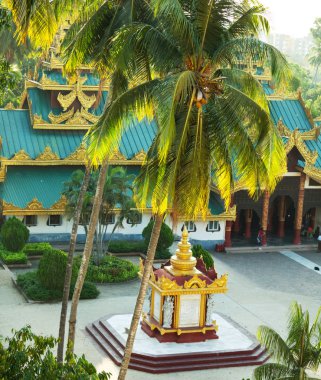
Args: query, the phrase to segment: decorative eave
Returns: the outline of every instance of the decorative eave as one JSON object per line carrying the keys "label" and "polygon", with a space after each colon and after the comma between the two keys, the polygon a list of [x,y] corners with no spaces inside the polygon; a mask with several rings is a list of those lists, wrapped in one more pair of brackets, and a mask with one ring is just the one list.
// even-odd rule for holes
{"label": "decorative eave", "polygon": [[296,128],[291,134],[288,139],[287,143],[285,145],[285,149],[287,154],[294,148],[292,147],[296,147],[304,159],[306,163],[312,166],[314,165],[318,157],[318,153],[317,151],[311,152],[313,151],[309,151],[304,142],[304,138],[303,140],[302,135]]}
{"label": "decorative eave", "polygon": [[[206,284],[206,281],[202,280],[196,275],[189,280],[185,282],[183,286],[178,285],[176,281],[165,277],[162,277],[156,280],[153,270],[149,281],[149,285],[156,289],[162,296],[171,295],[194,294],[213,294],[226,293],[228,289],[227,287],[228,273],[223,275],[210,284]],[[142,277],[143,269],[143,264],[140,260],[140,267],[139,276]]]}
{"label": "decorative eave", "polygon": [[[236,219],[236,205],[234,205],[227,210],[222,213],[217,215],[213,215],[209,209],[207,213],[207,214],[205,218],[206,221],[223,221],[221,220],[235,221]],[[188,218],[183,216],[179,216],[177,221],[184,221],[189,220]],[[195,220],[196,221],[204,221],[203,215],[199,215]]]}
{"label": "decorative eave", "polygon": [[321,170],[312,165],[307,164],[303,169],[303,171],[307,176],[311,178],[317,182],[321,184]]}
{"label": "decorative eave", "polygon": [[63,196],[49,208],[44,208],[42,203],[36,198],[31,201],[23,208],[7,202],[3,201],[2,207],[3,215],[14,215],[18,216],[27,215],[60,215],[64,214],[66,205],[66,198]]}
{"label": "decorative eave", "polygon": [[[0,158],[1,165],[0,170],[0,183],[5,180],[7,166],[66,166],[78,166],[87,164],[86,147],[83,144],[67,157],[62,160],[57,153],[53,152],[50,146],[45,147],[44,151],[38,155],[35,159],[32,159],[29,154],[22,149],[19,151],[10,159],[3,157]],[[111,157],[109,161],[110,165],[136,165],[138,166],[142,165],[146,157],[146,153],[142,150],[129,160],[117,150]]]}
{"label": "decorative eave", "polygon": [[[302,140],[304,141],[311,140],[316,140],[318,137],[320,133],[320,127],[316,127],[314,126],[313,128],[307,131],[303,132],[297,130],[300,135]],[[293,133],[294,132],[289,129],[288,129],[281,119],[277,122],[277,127],[279,132],[282,137],[285,137],[290,138]]]}
{"label": "decorative eave", "polygon": [[[70,91],[74,89],[74,85],[70,84],[62,84],[56,83],[52,81],[51,83],[41,83],[34,80],[27,79],[26,84],[26,88],[38,88],[42,90]],[[104,85],[102,86],[82,85],[82,90],[87,91],[108,91],[109,87]]]}

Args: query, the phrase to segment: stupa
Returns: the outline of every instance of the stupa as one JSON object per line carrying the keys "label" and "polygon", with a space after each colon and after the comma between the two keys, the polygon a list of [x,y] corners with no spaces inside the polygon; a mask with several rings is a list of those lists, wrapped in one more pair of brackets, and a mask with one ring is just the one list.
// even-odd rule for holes
{"label": "stupa", "polygon": [[[149,312],[143,314],[142,325],[142,330],[151,337],[155,337],[160,342],[175,342],[179,343],[198,342],[218,338],[216,321],[211,320],[214,310],[214,295],[218,293],[226,293],[228,276],[225,274],[218,278],[214,267],[207,269],[202,258],[197,259],[193,257],[186,227],[184,227],[181,240],[174,256],[158,270],[154,268],[149,282],[150,302]],[[142,261],[140,274],[143,268]]]}

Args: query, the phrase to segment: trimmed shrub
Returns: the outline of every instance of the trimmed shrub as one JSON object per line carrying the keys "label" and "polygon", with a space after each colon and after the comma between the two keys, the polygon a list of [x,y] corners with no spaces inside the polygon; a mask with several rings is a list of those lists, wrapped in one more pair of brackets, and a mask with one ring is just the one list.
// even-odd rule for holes
{"label": "trimmed shrub", "polygon": [[[29,299],[36,301],[46,302],[55,301],[60,301],[62,298],[62,290],[47,289],[40,281],[37,271],[33,271],[18,275],[17,280],[18,285],[21,287]],[[97,298],[100,292],[95,285],[89,282],[85,281],[82,291],[80,295],[80,299],[92,299]],[[74,283],[70,289],[70,298],[71,300],[74,289]]]}
{"label": "trimmed shrub", "polygon": [[145,250],[145,245],[144,241],[111,241],[109,245],[108,250],[109,252],[114,253],[120,253],[139,252],[144,252]]}
{"label": "trimmed shrub", "polygon": [[29,237],[29,231],[27,227],[18,219],[13,217],[7,220],[2,227],[1,232],[1,240],[3,245],[8,251],[15,252],[20,252],[24,247]]}
{"label": "trimmed shrub", "polygon": [[[170,227],[168,226],[164,223],[162,223],[160,234],[156,250],[155,258],[158,259],[166,259],[170,257],[171,255],[168,248],[173,244],[174,240],[174,235]],[[144,239],[145,247],[144,252],[147,252],[148,247],[152,231],[154,225],[154,221],[152,219],[147,226],[144,229],[142,233]]]}
{"label": "trimmed shrub", "polygon": [[23,251],[27,256],[41,256],[47,251],[52,249],[52,247],[50,243],[45,242],[41,242],[39,243],[27,243],[24,248]]}
{"label": "trimmed shrub", "polygon": [[214,261],[212,255],[200,245],[196,245],[192,247],[192,252],[194,257],[197,258],[201,258],[202,256],[205,265],[207,269],[209,269],[214,266]]}
{"label": "trimmed shrub", "polygon": [[48,289],[42,285],[40,281],[36,270],[22,274],[18,275],[17,280],[18,285],[22,288],[28,298],[35,301],[40,301],[45,302],[58,300],[62,298],[62,292],[58,290],[52,290]]}
{"label": "trimmed shrub", "polygon": [[113,256],[106,256],[102,261],[100,265],[98,266],[91,262],[88,268],[86,279],[89,281],[100,283],[113,283],[127,281],[136,278],[139,270],[139,267],[135,265],[130,261],[121,259]]}
{"label": "trimmed shrub", "polygon": [[67,262],[67,254],[60,250],[51,249],[45,252],[40,260],[38,269],[38,273],[39,279],[43,286],[49,289],[62,291],[63,290],[65,274]]}
{"label": "trimmed shrub", "polygon": [[8,265],[17,264],[26,264],[27,262],[27,257],[25,253],[21,252],[11,252],[4,249],[0,249],[0,257],[3,262]]}

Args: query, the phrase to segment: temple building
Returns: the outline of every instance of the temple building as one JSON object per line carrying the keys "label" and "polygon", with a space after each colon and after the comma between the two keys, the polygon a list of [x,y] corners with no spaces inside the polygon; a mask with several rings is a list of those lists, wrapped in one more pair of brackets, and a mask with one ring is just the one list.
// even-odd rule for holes
{"label": "temple building", "polygon": [[[15,216],[23,220],[30,230],[31,240],[48,241],[68,241],[72,225],[65,215],[66,200],[62,195],[64,184],[76,169],[84,168],[85,160],[85,148],[82,144],[82,139],[89,128],[96,122],[103,111],[109,89],[93,72],[89,67],[80,67],[76,75],[68,77],[62,74],[63,67],[56,50],[52,49],[47,61],[43,62],[35,76],[26,80],[25,87],[20,109],[15,109],[9,104],[5,109],[0,109],[0,134],[1,140],[0,165],[0,194],[3,217]],[[122,137],[119,148],[110,160],[110,165],[120,165],[126,168],[128,173],[137,174],[156,133],[156,124],[145,119],[139,122],[135,120],[127,127]],[[226,220],[235,220],[235,206],[226,212],[219,195],[211,191],[207,221],[185,221],[193,241],[204,241],[211,245],[224,242]],[[130,220],[125,221],[125,228],[116,231],[115,238],[140,239],[142,231],[153,216],[148,208],[134,226]],[[85,235],[84,229],[80,227],[79,238],[83,239]],[[165,222],[172,224],[170,215]]]}
{"label": "temple building", "polygon": [[[33,77],[26,80],[20,108],[15,110],[10,104],[0,111],[0,193],[2,217],[17,216],[30,228],[31,240],[50,241],[65,241],[69,239],[72,223],[65,215],[66,200],[62,195],[64,184],[76,169],[85,167],[85,148],[82,144],[82,139],[89,128],[96,122],[103,111],[108,94],[108,86],[97,77],[89,67],[80,67],[74,76],[64,76],[62,72],[63,65],[59,58],[59,42],[49,52],[48,59],[43,62]],[[266,193],[257,201],[250,198],[241,183],[237,184],[230,208],[226,211],[214,185],[211,189],[207,220],[188,221],[182,218],[178,227],[178,234],[186,224],[192,243],[200,242],[209,248],[222,243],[229,247],[234,239],[255,237],[261,224],[264,234],[263,244],[266,244],[266,233],[281,237],[290,236],[295,243],[300,243],[302,226],[314,229],[321,224],[321,154],[320,119],[313,120],[300,95],[278,93],[273,87],[270,72],[257,63],[247,67],[261,83],[267,95],[273,121],[281,133],[287,153],[287,163],[288,171],[273,194]],[[137,174],[156,133],[156,123],[144,119],[131,122],[124,131],[119,148],[110,160],[110,165],[120,165],[126,168],[128,173]],[[124,229],[117,230],[114,238],[138,239],[151,217],[151,210],[145,209],[136,225],[132,225],[131,220],[126,221]],[[79,231],[80,239],[84,237],[84,228]],[[165,221],[172,226],[170,214]]]}
{"label": "temple building", "polygon": [[273,194],[265,192],[261,199],[255,201],[249,197],[246,190],[239,184],[234,193],[233,203],[238,208],[235,222],[227,221],[226,225],[225,240],[226,246],[231,246],[234,238],[242,237],[246,239],[256,236],[260,225],[264,231],[262,244],[266,244],[266,237],[275,236],[282,238],[286,237],[295,244],[301,244],[301,234],[307,234],[308,230],[318,232],[318,226],[321,226],[321,153],[320,118],[313,120],[310,111],[306,108],[300,93],[294,94],[277,92],[273,87],[272,80],[269,70],[263,70],[260,66],[253,65],[250,69],[262,84],[268,99],[272,119],[281,134],[287,154],[287,172],[277,186]]}

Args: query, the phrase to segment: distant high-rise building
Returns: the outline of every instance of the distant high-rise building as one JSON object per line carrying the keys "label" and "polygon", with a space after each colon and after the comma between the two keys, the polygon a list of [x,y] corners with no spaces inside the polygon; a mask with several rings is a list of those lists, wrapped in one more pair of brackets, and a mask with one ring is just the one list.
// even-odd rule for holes
{"label": "distant high-rise building", "polygon": [[296,63],[305,66],[309,66],[308,59],[308,55],[311,48],[313,44],[313,40],[311,35],[306,36],[301,38],[294,38],[288,35],[282,34],[271,34],[268,39],[268,42],[277,48],[283,53],[290,59]]}

